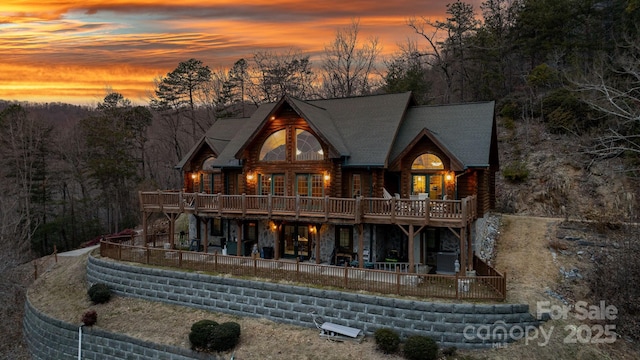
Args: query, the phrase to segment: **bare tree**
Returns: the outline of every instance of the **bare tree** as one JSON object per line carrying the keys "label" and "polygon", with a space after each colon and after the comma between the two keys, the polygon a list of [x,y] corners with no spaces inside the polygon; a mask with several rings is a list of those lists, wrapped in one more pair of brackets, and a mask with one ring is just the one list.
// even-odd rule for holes
{"label": "bare tree", "polygon": [[272,102],[276,101],[283,95],[288,94],[303,99],[309,98],[313,93],[312,85],[315,78],[308,55],[304,55],[298,50],[292,49],[285,53],[279,54],[267,51],[259,51],[254,54],[252,67],[248,71],[252,81],[250,82],[247,95],[252,101],[256,105],[266,102]]}
{"label": "bare tree", "polygon": [[[578,80],[574,80],[573,84],[583,95],[583,100],[607,119],[608,130],[597,137],[594,146],[587,150],[589,154],[599,158],[609,158],[634,154],[636,159],[640,158],[640,99],[640,41],[637,37],[632,39],[628,38],[613,58],[602,58],[599,67],[595,67],[589,74]],[[640,169],[633,168],[627,170],[637,174]]]}
{"label": "bare tree", "polygon": [[359,20],[354,19],[349,27],[337,30],[335,39],[325,49],[322,66],[322,84],[324,97],[338,98],[368,94],[372,91],[371,78],[375,73],[375,62],[382,49],[377,38],[371,38],[361,45],[358,36],[360,31],[359,26]]}

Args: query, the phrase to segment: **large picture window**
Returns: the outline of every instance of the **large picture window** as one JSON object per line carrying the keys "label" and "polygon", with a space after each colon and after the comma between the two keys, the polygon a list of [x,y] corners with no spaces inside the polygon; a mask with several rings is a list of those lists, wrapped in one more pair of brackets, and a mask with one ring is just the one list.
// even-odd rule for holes
{"label": "large picture window", "polygon": [[275,132],[268,137],[265,141],[261,149],[259,159],[262,161],[286,161],[286,128]]}
{"label": "large picture window", "polygon": [[443,170],[444,166],[443,162],[438,156],[431,154],[427,153],[421,155],[416,158],[412,164],[411,169],[414,170]]}
{"label": "large picture window", "polygon": [[324,156],[323,150],[319,142],[316,137],[306,130],[296,129],[296,161],[319,160],[323,160]]}

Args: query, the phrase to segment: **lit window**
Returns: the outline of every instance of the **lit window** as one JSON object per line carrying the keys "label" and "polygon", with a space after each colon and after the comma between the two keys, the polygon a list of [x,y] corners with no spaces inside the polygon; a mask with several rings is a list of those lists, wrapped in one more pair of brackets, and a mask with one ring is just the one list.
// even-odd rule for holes
{"label": "lit window", "polygon": [[411,169],[414,170],[440,170],[444,169],[444,165],[442,160],[437,156],[432,154],[423,154],[417,157],[412,164]]}
{"label": "lit window", "polygon": [[267,138],[262,147],[260,153],[259,159],[262,161],[286,161],[286,130],[282,129],[272,134]]}

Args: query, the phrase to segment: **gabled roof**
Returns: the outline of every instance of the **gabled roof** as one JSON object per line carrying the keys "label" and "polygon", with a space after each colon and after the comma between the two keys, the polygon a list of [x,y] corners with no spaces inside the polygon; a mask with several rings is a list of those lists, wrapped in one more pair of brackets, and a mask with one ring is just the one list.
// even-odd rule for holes
{"label": "gabled roof", "polygon": [[193,146],[175,167],[181,169],[195,157],[199,153],[203,146],[208,146],[216,157],[218,162],[222,153],[227,149],[228,145],[232,146],[236,137],[249,122],[250,118],[220,118],[212,125],[201,139]]}
{"label": "gabled roof", "polygon": [[464,168],[477,167],[488,167],[490,163],[490,153],[494,120],[494,102],[480,102],[474,103],[432,106],[418,106],[409,108],[404,122],[401,127],[390,155],[391,160],[395,160],[410,143],[415,139],[416,135],[425,129],[429,131],[448,152],[454,155],[462,164]]}
{"label": "gabled roof", "polygon": [[303,118],[325,143],[329,144],[331,157],[343,157],[343,167],[387,167],[420,138],[425,136],[450,156],[456,168],[489,167],[494,125],[494,102],[486,102],[432,106],[414,106],[411,93],[390,94],[336,99],[305,101],[285,96],[279,102],[261,105],[250,118],[230,119],[219,119],[178,165],[181,169],[206,143],[218,158],[214,162],[214,167],[242,167],[237,158],[259,133],[270,117],[283,107],[288,105]]}
{"label": "gabled roof", "polygon": [[364,166],[383,167],[387,165],[394,140],[407,108],[413,102],[411,92],[406,93],[378,95],[338,99],[308,101],[313,105],[325,109],[329,113],[348,150],[348,157],[342,166]]}

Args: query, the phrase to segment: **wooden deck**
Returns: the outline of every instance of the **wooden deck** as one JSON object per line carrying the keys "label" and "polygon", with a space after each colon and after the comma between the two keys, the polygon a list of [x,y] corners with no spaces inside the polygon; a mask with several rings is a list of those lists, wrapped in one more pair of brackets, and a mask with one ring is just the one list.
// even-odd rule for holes
{"label": "wooden deck", "polygon": [[172,191],[156,191],[152,192],[139,192],[142,212],[189,213],[205,217],[212,217],[281,220],[289,220],[343,224],[393,224],[441,227],[465,227],[477,218],[477,203],[475,195],[459,200],[452,200],[364,198],[344,198],[289,196],[255,195],[230,195],[176,192]]}
{"label": "wooden deck", "polygon": [[100,255],[116,260],[195,271],[202,271],[213,274],[227,274],[244,277],[254,277],[269,281],[284,281],[304,286],[319,286],[338,289],[424,298],[442,298],[476,300],[504,300],[506,295],[506,276],[496,271],[478,258],[474,258],[474,263],[479,263],[477,276],[419,274],[408,272],[379,270],[315,264],[310,262],[265,259],[176,250],[130,245],[123,242],[114,242],[102,240],[100,244]]}

